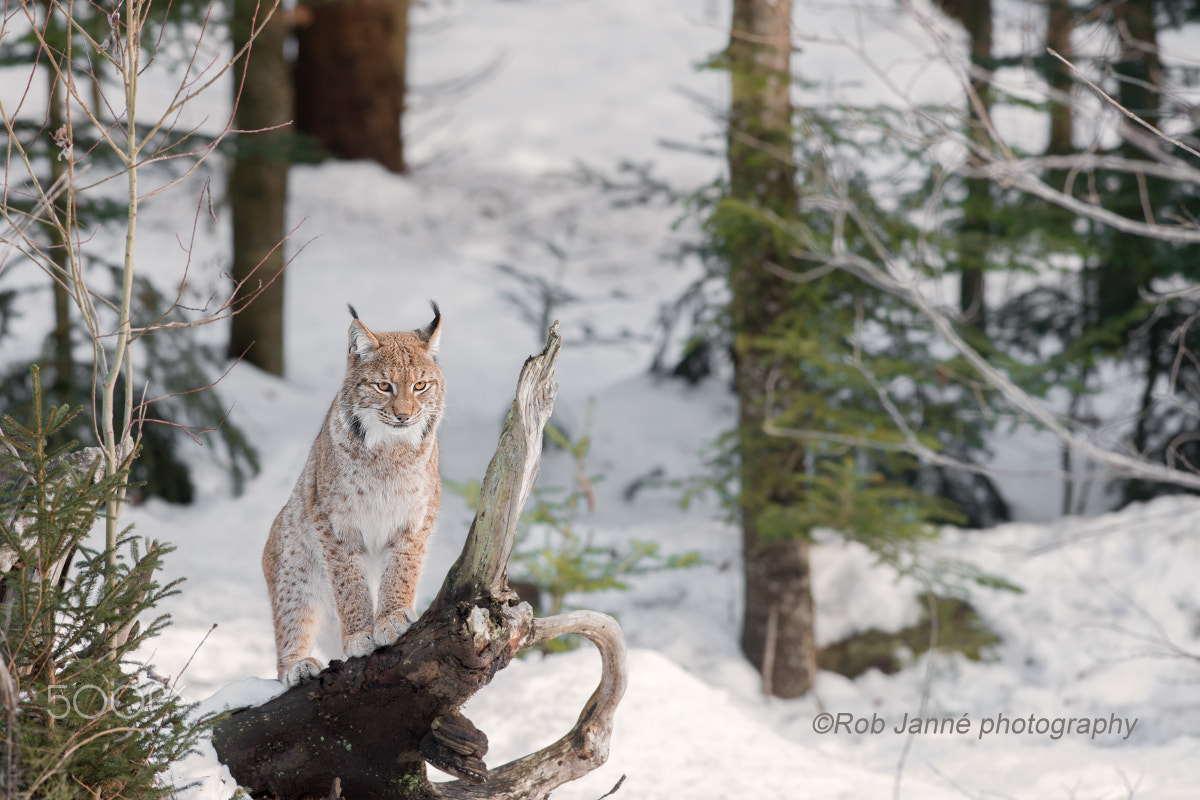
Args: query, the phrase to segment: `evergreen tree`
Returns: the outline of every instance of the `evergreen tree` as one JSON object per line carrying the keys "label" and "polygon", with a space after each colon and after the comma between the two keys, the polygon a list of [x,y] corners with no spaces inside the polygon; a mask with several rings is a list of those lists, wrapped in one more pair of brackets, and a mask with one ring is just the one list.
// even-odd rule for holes
{"label": "evergreen tree", "polygon": [[[121,266],[101,247],[82,258],[83,248],[100,225],[125,224],[129,207],[96,185],[89,191],[73,191],[58,183],[69,159],[85,154],[89,164],[102,172],[120,169],[119,159],[107,143],[115,139],[110,127],[105,138],[77,112],[69,132],[64,122],[65,82],[70,79],[73,92],[92,85],[91,100],[101,119],[113,110],[113,102],[100,100],[101,83],[115,75],[113,55],[121,53],[113,18],[91,6],[41,0],[36,7],[43,15],[43,27],[12,38],[0,54],[0,66],[26,68],[33,78],[46,77],[48,102],[45,108],[18,106],[0,129],[0,141],[11,155],[5,209],[9,221],[32,217],[28,236],[5,234],[8,243],[39,264],[49,277],[45,288],[0,291],[0,343],[8,334],[9,322],[26,314],[27,302],[1,302],[6,295],[24,300],[47,293],[55,311],[45,350],[32,361],[41,367],[44,388],[52,404],[92,410],[97,390],[97,364],[77,352],[84,340],[71,330],[84,326],[72,306],[89,289],[77,287],[74,268],[85,281],[121,285]],[[138,398],[164,397],[144,419],[159,424],[140,428],[144,453],[133,469],[140,492],[178,503],[191,502],[194,487],[178,449],[189,433],[212,436],[213,452],[228,468],[235,487],[258,469],[257,454],[239,430],[226,420],[227,408],[217,391],[193,396],[192,391],[214,382],[227,365],[216,351],[178,331],[161,331],[146,340],[145,384],[133,389]],[[211,8],[201,2],[184,0],[170,4],[145,4],[142,24],[156,29],[155,43],[165,49],[195,35]],[[34,399],[29,360],[16,360],[0,345],[0,413],[24,419]],[[212,140],[193,131],[182,134],[134,120],[133,131],[143,139],[155,139],[159,159],[203,157]],[[137,278],[138,325],[187,324],[178,307],[163,320],[170,302],[145,278]],[[93,443],[103,422],[79,413],[55,431],[54,447],[76,440]],[[37,204],[45,187],[57,185],[59,190],[43,210]],[[124,377],[118,378],[118,393],[125,393]],[[118,413],[113,425],[124,427]],[[99,337],[108,344],[114,337]]]}
{"label": "evergreen tree", "polygon": [[[102,171],[119,169],[119,160],[93,125],[79,123],[86,116],[77,113],[69,133],[65,124],[65,81],[70,80],[74,92],[91,84],[94,110],[102,118],[113,109],[98,97],[101,82],[114,76],[113,54],[120,53],[112,18],[89,5],[67,6],[48,0],[36,4],[44,25],[12,39],[0,55],[0,65],[34,70],[30,75],[47,79],[47,106],[35,110],[20,104],[0,129],[0,139],[11,158],[5,207],[9,220],[34,217],[28,240],[14,235],[29,258],[39,262],[50,277],[42,290],[22,289],[39,297],[47,289],[55,313],[44,351],[33,361],[41,367],[44,388],[52,404],[92,410],[97,386],[97,364],[78,353],[82,339],[71,331],[83,327],[73,303],[88,290],[75,285],[75,266],[84,280],[121,285],[121,266],[99,248],[81,257],[83,246],[100,226],[124,223],[130,209],[107,190],[69,191],[65,188],[66,163],[86,152],[88,164]],[[235,488],[258,468],[257,456],[240,430],[226,420],[227,410],[217,392],[193,396],[192,391],[214,382],[226,366],[215,350],[174,329],[146,337],[145,385],[134,388],[138,399],[164,397],[144,418],[152,423],[141,428],[142,456],[133,471],[141,491],[175,502],[190,503],[194,491],[187,467],[177,452],[190,431],[202,436],[212,433],[212,450],[229,470]],[[210,10],[206,4],[188,0],[178,3],[145,5],[143,24],[155,31],[154,41],[165,50],[185,37],[193,37]],[[28,360],[8,361],[0,344],[0,413],[23,418],[30,412],[34,392]],[[154,139],[159,160],[202,157],[213,140],[193,131],[181,134],[135,120],[134,130],[139,137]],[[170,304],[150,281],[140,278],[136,282],[138,325],[151,326],[158,322],[187,324],[178,307],[162,320]],[[51,445],[57,448],[72,440],[93,442],[103,422],[86,413],[75,415],[57,431]],[[0,342],[8,334],[9,322],[26,313],[26,302],[0,302]],[[37,203],[44,187],[59,186],[44,210]],[[117,393],[125,393],[124,378],[119,377]]]}
{"label": "evergreen tree", "polygon": [[856,254],[872,257],[872,241],[908,242],[910,249],[920,233],[907,220],[907,202],[880,205],[858,165],[898,156],[903,172],[920,153],[900,151],[904,143],[890,141],[884,125],[863,126],[860,110],[793,110],[790,101],[790,8],[748,1],[735,3],[731,41],[725,56],[732,83],[728,144],[729,176],[705,223],[717,275],[728,282],[730,298],[726,316],[732,347],[740,414],[734,451],[746,577],[742,650],[763,673],[765,689],[786,698],[806,693],[816,673],[808,547],[814,530],[826,527],[863,542],[902,570],[921,570],[915,545],[935,535],[934,521],[962,520],[953,504],[911,487],[953,488],[978,506],[979,492],[973,481],[949,482],[903,451],[901,426],[921,433],[924,445],[968,457],[982,446],[979,423],[957,413],[969,391],[953,380],[961,366],[932,352],[933,337],[901,302],[844,269]]}
{"label": "evergreen tree", "polygon": [[[1153,299],[1156,286],[1194,284],[1200,277],[1195,246],[1175,244],[1077,219],[1076,215],[1042,201],[1023,199],[1016,204],[1036,224],[1019,230],[1041,253],[1040,261],[1072,264],[1057,274],[1045,269],[1038,285],[1009,300],[1000,314],[993,344],[1036,369],[1037,376],[1027,384],[1031,389],[1067,386],[1071,397],[1066,414],[1082,423],[1100,422],[1087,411],[1087,396],[1100,388],[1101,373],[1127,375],[1139,395],[1124,419],[1105,419],[1105,424],[1125,424],[1128,448],[1153,460],[1182,466],[1199,464],[1194,403],[1186,388],[1200,377],[1200,370],[1191,356],[1200,340],[1192,331],[1193,302],[1187,298],[1166,302]],[[1117,146],[1096,155],[1122,161],[1125,167],[1088,168],[1089,153],[1077,153],[1071,135],[1076,126],[1069,71],[1055,59],[1042,61],[1052,95],[1046,108],[1049,130],[1048,156],[1074,156],[1083,169],[1060,166],[1045,171],[1046,182],[1071,196],[1083,196],[1130,220],[1162,225],[1192,216],[1197,187],[1139,172],[1139,162],[1154,166],[1155,150],[1167,147],[1142,126],[1123,119]],[[1157,46],[1159,25],[1185,25],[1195,13],[1191,3],[1137,0],[1099,9],[1072,9],[1065,1],[1051,5],[1047,19],[1046,45],[1068,59],[1072,58],[1070,35],[1078,15],[1092,14],[1108,31],[1113,53],[1097,65],[1112,76],[1106,87],[1121,106],[1147,124],[1157,127],[1189,118],[1190,110],[1172,101],[1171,81],[1187,80],[1186,75],[1164,63]],[[1133,479],[1120,483],[1116,502],[1122,504],[1174,489]],[[1068,479],[1063,500],[1063,511],[1074,510],[1073,486]],[[1071,467],[1070,452],[1064,452],[1063,467]]]}
{"label": "evergreen tree", "polygon": [[68,426],[72,415],[65,407],[45,408],[36,368],[33,373],[34,399],[28,423],[20,424],[6,416],[0,429],[0,638],[0,701],[8,712],[0,716],[0,739],[7,743],[3,769],[5,797],[47,799],[89,797],[159,798],[172,796],[174,789],[162,779],[168,766],[191,751],[211,720],[190,718],[191,708],[137,656],[170,622],[166,616],[153,616],[154,606],[177,591],[176,583],[160,584],[156,575],[171,548],[156,542],[141,542],[126,529],[113,549],[92,547],[86,537],[108,502],[120,496],[126,474],[105,474],[98,449],[50,448],[48,443]]}
{"label": "evergreen tree", "polygon": [[[1157,460],[1195,467],[1200,461],[1194,404],[1187,389],[1200,375],[1200,369],[1183,354],[1199,352],[1200,338],[1190,331],[1195,304],[1188,301],[1166,305],[1146,300],[1155,283],[1182,279],[1193,285],[1200,277],[1200,248],[1148,241],[1134,234],[1097,228],[1093,233],[1097,257],[1089,270],[1086,300],[1089,310],[1088,329],[1108,333],[1116,347],[1109,353],[1138,365],[1141,372],[1141,396],[1129,439],[1134,450]],[[1110,23],[1118,46],[1112,67],[1119,104],[1148,124],[1160,128],[1166,120],[1191,117],[1191,108],[1173,107],[1158,47],[1158,27],[1192,11],[1191,4],[1162,0],[1129,0],[1114,7]],[[1101,182],[1114,186],[1108,206],[1123,216],[1133,219],[1161,221],[1190,218],[1195,207],[1196,188],[1153,177],[1100,173]],[[1124,125],[1118,154],[1132,161],[1146,157],[1146,132],[1139,127]],[[1167,488],[1130,480],[1121,486],[1120,503],[1145,499]]]}

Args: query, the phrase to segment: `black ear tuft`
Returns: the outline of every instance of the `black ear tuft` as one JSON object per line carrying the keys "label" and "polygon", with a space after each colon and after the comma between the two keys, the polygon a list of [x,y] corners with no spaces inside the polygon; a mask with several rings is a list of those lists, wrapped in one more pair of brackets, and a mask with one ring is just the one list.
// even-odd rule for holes
{"label": "black ear tuft", "polygon": [[434,314],[434,318],[431,323],[417,331],[423,341],[428,343],[439,328],[441,316],[440,309],[436,301],[431,300],[430,304]]}
{"label": "black ear tuft", "polygon": [[431,300],[430,304],[434,313],[434,317],[431,323],[423,328],[418,329],[415,331],[418,336],[425,345],[427,350],[432,356],[436,356],[440,347],[440,334],[441,314],[437,303]]}
{"label": "black ear tuft", "polygon": [[356,311],[352,305],[346,304],[354,319],[349,328],[348,334],[350,354],[357,359],[370,357],[376,348],[380,346],[379,340],[366,327],[360,320]]}

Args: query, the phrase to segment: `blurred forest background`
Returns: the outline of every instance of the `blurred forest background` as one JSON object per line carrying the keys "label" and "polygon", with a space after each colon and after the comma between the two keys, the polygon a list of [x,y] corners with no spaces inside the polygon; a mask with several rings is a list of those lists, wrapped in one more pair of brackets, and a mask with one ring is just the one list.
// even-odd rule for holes
{"label": "blurred forest background", "polygon": [[[1010,507],[991,470],[992,443],[1030,424],[1061,438],[1060,463],[1037,465],[1061,483],[1061,513],[1080,513],[1200,487],[1200,357],[1200,250],[1196,48],[1179,47],[1200,19],[1195,0],[899,2],[894,5],[925,28],[959,89],[941,104],[855,104],[805,80],[805,12],[789,0],[733,0],[728,19],[728,46],[694,68],[727,74],[728,106],[710,109],[725,131],[722,143],[683,143],[711,156],[721,177],[676,186],[644,170],[590,163],[578,173],[624,202],[669,195],[696,232],[690,251],[703,259],[707,273],[646,325],[658,325],[664,345],[650,370],[685,382],[728,381],[740,408],[735,428],[719,439],[709,475],[689,476],[690,489],[721,492],[743,527],[746,584],[742,645],[770,693],[792,698],[809,690],[817,668],[808,549],[812,530],[824,527],[867,544],[889,563],[914,571],[913,548],[947,522],[982,528],[1010,519]],[[142,453],[133,470],[141,491],[186,505],[194,491],[179,449],[190,431],[203,431],[238,486],[260,465],[252,439],[224,418],[229,404],[216,382],[235,359],[284,376],[284,294],[291,243],[286,223],[289,168],[330,159],[369,159],[400,175],[410,170],[405,127],[410,0],[342,0],[285,7],[239,0],[211,6],[188,1],[144,4],[151,54],[219,23],[227,50],[249,53],[233,67],[231,135],[192,134],[177,156],[215,146],[228,188],[210,201],[233,220],[227,268],[233,314],[224,348],[203,344],[183,328],[140,338],[142,375],[131,391],[163,395],[145,414],[171,424],[141,426]],[[47,101],[6,108],[7,217],[28,220],[48,277],[40,287],[7,287],[0,271],[0,349],[12,322],[35,305],[52,309],[38,363],[49,402],[91,409],[97,365],[71,298],[70,239],[37,217],[66,203],[83,231],[125,217],[127,206],[110,192],[56,194],[72,150],[102,160],[104,130],[72,127],[68,85],[102,84],[118,24],[105,6],[28,0],[4,37],[0,61],[6,69],[48,63],[25,89]],[[0,412],[21,419],[35,397],[28,360],[0,358]],[[186,319],[167,288],[142,279],[134,286],[139,326]],[[88,411],[57,434],[92,444],[96,419]],[[116,276],[120,265],[92,254],[85,269]],[[554,308],[553,287],[542,285],[542,308]]]}

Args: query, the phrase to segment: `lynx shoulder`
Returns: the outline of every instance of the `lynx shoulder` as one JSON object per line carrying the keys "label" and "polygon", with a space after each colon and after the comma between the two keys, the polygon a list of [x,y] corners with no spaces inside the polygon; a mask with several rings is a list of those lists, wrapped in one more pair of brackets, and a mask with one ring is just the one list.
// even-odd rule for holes
{"label": "lynx shoulder", "polygon": [[344,656],[361,656],[397,640],[416,619],[414,599],[426,546],[440,506],[437,432],[444,406],[443,376],[435,360],[441,333],[441,314],[433,303],[434,321],[417,330],[379,334],[368,329],[351,306],[352,322],[349,330],[347,372],[287,503],[275,518],[262,560],[272,607],[279,679],[292,686],[317,674],[323,665],[310,655],[320,627],[336,623]]}

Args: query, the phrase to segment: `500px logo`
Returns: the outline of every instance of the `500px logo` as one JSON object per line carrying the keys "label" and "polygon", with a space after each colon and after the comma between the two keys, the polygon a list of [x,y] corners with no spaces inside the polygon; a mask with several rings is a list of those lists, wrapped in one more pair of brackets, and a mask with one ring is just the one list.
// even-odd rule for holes
{"label": "500px logo", "polygon": [[169,686],[157,683],[151,683],[146,685],[128,684],[114,688],[106,688],[92,684],[79,686],[57,685],[48,688],[48,714],[58,721],[73,713],[86,719],[95,719],[111,711],[115,715],[126,720],[134,718],[151,704],[157,704],[163,701],[162,694],[174,696],[176,692]]}

